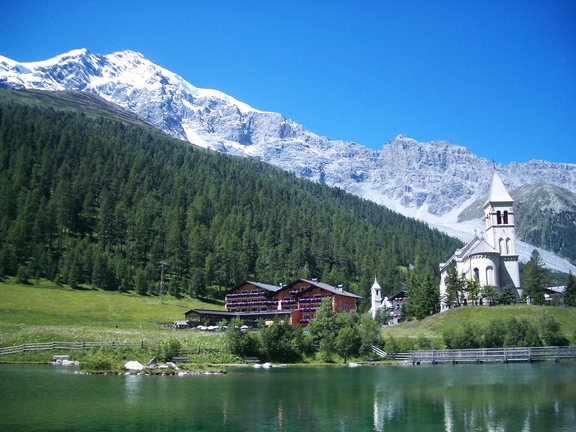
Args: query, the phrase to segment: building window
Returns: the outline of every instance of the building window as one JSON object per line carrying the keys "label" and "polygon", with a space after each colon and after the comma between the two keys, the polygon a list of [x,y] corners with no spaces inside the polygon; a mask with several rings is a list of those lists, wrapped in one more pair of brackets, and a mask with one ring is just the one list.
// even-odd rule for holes
{"label": "building window", "polygon": [[489,266],[491,267],[487,267],[486,272],[486,279],[487,285],[495,286],[494,279],[494,271],[493,267]]}
{"label": "building window", "polygon": [[503,215],[504,224],[508,224],[508,211],[504,211],[504,217]]}
{"label": "building window", "polygon": [[507,255],[511,253],[511,240],[512,239],[508,238],[506,240],[506,253]]}
{"label": "building window", "polygon": [[499,251],[502,255],[503,251],[503,240],[501,237],[499,240]]}
{"label": "building window", "polygon": [[473,272],[474,276],[475,281],[476,280],[479,280],[479,270],[478,268],[474,268]]}
{"label": "building window", "polygon": [[497,217],[497,225],[503,224],[502,223],[502,216],[501,211],[497,211],[496,215]]}

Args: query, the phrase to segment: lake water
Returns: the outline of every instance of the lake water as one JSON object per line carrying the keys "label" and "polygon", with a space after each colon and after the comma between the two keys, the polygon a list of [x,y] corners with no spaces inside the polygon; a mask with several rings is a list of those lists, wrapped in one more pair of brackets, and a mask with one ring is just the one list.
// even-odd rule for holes
{"label": "lake water", "polygon": [[230,369],[227,375],[177,377],[75,375],[73,367],[0,365],[0,431],[28,431],[43,430],[68,431],[405,431],[576,431],[576,367],[570,363],[542,363],[537,364],[432,365],[412,366],[314,367],[261,369],[243,368]]}

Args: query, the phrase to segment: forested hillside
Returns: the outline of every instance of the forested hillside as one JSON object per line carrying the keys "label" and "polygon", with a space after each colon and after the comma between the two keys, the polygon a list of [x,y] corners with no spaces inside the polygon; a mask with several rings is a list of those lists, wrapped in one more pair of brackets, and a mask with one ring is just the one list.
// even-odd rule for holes
{"label": "forested hillside", "polygon": [[333,188],[303,180],[260,162],[199,149],[144,128],[99,116],[88,116],[76,110],[62,110],[2,100],[0,104],[0,276],[14,275],[21,281],[43,277],[76,286],[86,284],[109,290],[136,290],[142,294],[157,294],[159,285],[161,261],[165,263],[166,290],[175,295],[206,296],[207,290],[228,288],[246,279],[270,283],[288,282],[297,277],[317,278],[332,285],[342,283],[350,290],[368,298],[373,278],[377,276],[385,294],[401,288],[406,276],[405,268],[412,264],[420,271],[437,275],[438,267],[461,244],[420,222],[399,215],[373,203]]}

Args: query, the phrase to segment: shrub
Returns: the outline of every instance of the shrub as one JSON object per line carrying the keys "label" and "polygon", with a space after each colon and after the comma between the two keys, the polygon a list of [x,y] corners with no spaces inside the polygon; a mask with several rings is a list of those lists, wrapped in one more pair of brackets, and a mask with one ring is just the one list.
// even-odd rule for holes
{"label": "shrub", "polygon": [[103,348],[99,348],[85,358],[81,363],[81,368],[86,370],[95,371],[113,371],[119,367],[115,358],[113,350],[107,350]]}
{"label": "shrub", "polygon": [[504,346],[505,337],[506,333],[506,323],[500,318],[495,318],[490,321],[488,325],[483,331],[483,347],[488,348],[500,348]]}
{"label": "shrub", "polygon": [[542,346],[542,342],[538,333],[538,329],[525,318],[518,320],[513,317],[507,322],[507,332],[504,344],[505,347],[523,347],[530,346],[534,347],[538,346]]}
{"label": "shrub", "polygon": [[179,356],[181,349],[181,342],[176,339],[171,339],[159,345],[158,358],[161,361],[171,361],[173,357]]}
{"label": "shrub", "polygon": [[558,320],[548,313],[544,313],[541,317],[539,321],[540,331],[542,341],[545,346],[565,346],[569,344],[567,339],[560,331],[561,324]]}

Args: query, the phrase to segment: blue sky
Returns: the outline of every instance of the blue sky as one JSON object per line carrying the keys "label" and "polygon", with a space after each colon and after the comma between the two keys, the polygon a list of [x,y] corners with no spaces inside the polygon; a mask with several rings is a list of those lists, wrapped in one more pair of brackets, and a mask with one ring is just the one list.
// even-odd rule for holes
{"label": "blue sky", "polygon": [[176,73],[195,86],[220,90],[258,109],[279,112],[317,134],[358,143],[377,150],[400,133],[420,141],[445,140],[468,148],[478,155],[504,164],[539,159],[576,164],[576,1],[474,1],[234,1],[47,1],[5,0],[0,16],[0,54],[18,61],[40,61],[73,49],[86,48],[95,53],[104,54],[126,49],[138,51],[152,61]]}

